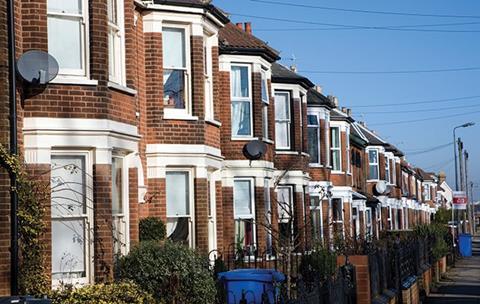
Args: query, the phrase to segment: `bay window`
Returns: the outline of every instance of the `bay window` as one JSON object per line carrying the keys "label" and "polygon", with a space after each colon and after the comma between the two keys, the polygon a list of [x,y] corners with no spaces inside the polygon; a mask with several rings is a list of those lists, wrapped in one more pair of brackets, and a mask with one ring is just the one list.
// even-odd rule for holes
{"label": "bay window", "polygon": [[372,150],[368,150],[369,162],[369,179],[371,180],[375,180],[379,179],[379,159],[378,150],[374,149],[370,149]]}
{"label": "bay window", "polygon": [[312,234],[313,239],[318,242],[322,240],[323,240],[323,221],[322,206],[322,202],[319,196],[310,196],[310,212],[311,216]]}
{"label": "bay window", "polygon": [[125,65],[124,63],[125,59],[124,50],[125,50],[124,43],[124,24],[123,1],[119,0],[107,0],[108,33],[109,59],[109,80],[120,85],[125,85]]}
{"label": "bay window", "polygon": [[235,237],[235,243],[251,253],[255,249],[256,239],[255,227],[254,188],[253,178],[238,178],[234,180],[233,198],[234,202]]}
{"label": "bay window", "polygon": [[340,132],[340,128],[338,127],[331,127],[331,148],[332,170],[335,171],[340,171],[342,170],[341,161],[341,145]]}
{"label": "bay window", "polygon": [[317,115],[307,115],[308,131],[308,152],[310,156],[310,164],[320,164],[320,129],[318,117]]}
{"label": "bay window", "polygon": [[268,85],[267,72],[263,69],[262,68],[261,75],[261,85],[262,107],[262,128],[263,138],[265,139],[269,139],[269,136],[268,131],[269,133],[268,123],[269,119],[268,118],[268,108],[269,102]]}
{"label": "bay window", "polygon": [[344,231],[343,230],[343,221],[344,223],[343,214],[343,203],[341,198],[333,198],[332,201],[332,221],[334,225],[334,231],[341,236],[343,236]]}
{"label": "bay window", "polygon": [[424,184],[424,199],[427,200],[431,200],[431,192],[430,185],[428,184]]}
{"label": "bay window", "polygon": [[350,130],[347,126],[346,133],[346,144],[345,142],[346,148],[346,155],[345,153],[346,159],[347,173],[351,173],[351,169],[350,154],[350,142],[349,138]]}
{"label": "bay window", "polygon": [[264,196],[266,213],[267,227],[266,253],[268,254],[272,254],[273,252],[273,248],[272,229],[270,228],[272,223],[272,210],[270,192],[270,179],[266,178],[264,180]]}
{"label": "bay window", "polygon": [[275,92],[275,144],[277,149],[287,150],[291,148],[291,120],[290,97],[290,92]]}
{"label": "bay window", "polygon": [[205,93],[205,119],[214,121],[214,117],[213,90],[213,77],[212,54],[212,39],[217,38],[213,36],[208,36],[208,33],[204,33],[204,41],[203,39],[204,47],[204,71]]}
{"label": "bay window", "polygon": [[51,251],[52,278],[54,285],[61,283],[78,284],[86,284],[91,282],[91,274],[93,257],[92,250],[93,209],[92,184],[89,158],[87,153],[53,152],[51,158],[51,218],[52,222],[51,231]]}
{"label": "bay window", "polygon": [[88,22],[88,1],[84,0],[47,0],[47,7],[48,46],[48,52],[56,59],[59,65],[59,75],[64,76],[70,76],[87,77],[87,52],[88,32],[87,28]]}
{"label": "bay window", "polygon": [[128,212],[127,180],[128,178],[127,169],[124,164],[124,157],[118,156],[114,156],[112,159],[112,223],[113,237],[114,255],[123,255],[127,253],[128,249],[127,245],[128,237],[128,228],[127,224],[128,216],[127,218]]}
{"label": "bay window", "polygon": [[276,190],[277,192],[277,198],[278,220],[279,232],[281,240],[286,241],[293,239],[293,186],[278,186]]}
{"label": "bay window", "polygon": [[372,216],[372,211],[371,207],[367,207],[365,210],[366,224],[366,237],[367,239],[371,239],[373,237],[373,233]]}
{"label": "bay window", "polygon": [[231,87],[232,109],[231,115],[232,129],[232,137],[253,137],[253,132],[252,105],[252,100],[250,72],[251,68],[249,65],[233,65],[231,68]]}
{"label": "bay window", "polygon": [[190,108],[189,101],[189,80],[190,68],[189,41],[190,37],[186,27],[177,27],[169,26],[162,29],[163,61],[163,87],[164,85],[163,99],[165,108],[170,109],[180,110],[188,113]]}
{"label": "bay window", "polygon": [[193,247],[194,243],[193,236],[193,223],[192,192],[193,190],[190,171],[186,170],[178,170],[174,171],[166,171],[166,189],[167,233],[167,237],[173,241],[183,243]]}
{"label": "bay window", "polygon": [[385,157],[385,181],[390,184],[391,182],[391,178],[390,163],[390,159],[387,157]]}

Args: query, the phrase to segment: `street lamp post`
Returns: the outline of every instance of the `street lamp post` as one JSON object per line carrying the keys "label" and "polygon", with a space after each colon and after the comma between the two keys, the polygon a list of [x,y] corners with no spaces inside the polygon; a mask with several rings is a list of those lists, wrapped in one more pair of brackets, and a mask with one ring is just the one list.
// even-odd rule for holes
{"label": "street lamp post", "polygon": [[457,156],[456,137],[456,129],[470,127],[475,125],[475,123],[471,122],[469,122],[455,127],[453,130],[453,143],[454,149],[455,167],[455,187],[456,191],[459,191],[458,182],[458,169]]}
{"label": "street lamp post", "polygon": [[[453,146],[454,150],[455,170],[455,190],[459,192],[458,179],[458,168],[457,155],[456,134],[456,130],[460,128],[464,128],[473,126],[476,124],[473,122],[470,122],[454,127],[453,132]],[[452,203],[452,233],[455,234],[453,226],[454,222],[454,211],[453,200]],[[455,239],[455,237],[452,238]]]}

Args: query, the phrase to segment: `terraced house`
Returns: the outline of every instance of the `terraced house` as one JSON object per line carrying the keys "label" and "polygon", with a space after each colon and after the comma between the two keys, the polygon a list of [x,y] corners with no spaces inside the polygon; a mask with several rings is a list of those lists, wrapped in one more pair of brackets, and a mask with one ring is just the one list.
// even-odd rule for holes
{"label": "terraced house", "polygon": [[[43,172],[40,179],[49,182],[51,190],[43,239],[47,257],[45,268],[54,286],[61,281],[77,284],[88,284],[107,280],[112,276],[115,255],[127,253],[138,241],[139,219],[151,216],[161,218],[166,224],[168,237],[205,253],[224,252],[240,247],[250,254],[274,255],[280,239],[292,239],[300,251],[337,236],[359,238],[378,237],[381,231],[406,229],[429,221],[436,208],[438,177],[409,165],[403,153],[353,117],[350,110],[340,108],[336,97],[327,96],[307,78],[278,63],[281,53],[253,35],[251,23],[233,24],[225,13],[207,1],[195,0],[28,0],[15,2],[17,57],[31,49],[46,51],[56,58],[60,68],[58,76],[44,88],[36,89],[18,104],[18,137],[22,158],[32,172]],[[0,295],[10,293],[10,231],[8,174],[2,170],[0,216]],[[6,81],[2,81],[1,114],[2,126],[8,126],[8,90]],[[6,78],[7,55],[6,34],[2,26],[0,34],[2,80]],[[255,159],[248,155],[246,145],[253,142],[263,152]],[[1,144],[8,144],[8,127],[2,127]],[[2,0],[0,10],[6,10]]]}

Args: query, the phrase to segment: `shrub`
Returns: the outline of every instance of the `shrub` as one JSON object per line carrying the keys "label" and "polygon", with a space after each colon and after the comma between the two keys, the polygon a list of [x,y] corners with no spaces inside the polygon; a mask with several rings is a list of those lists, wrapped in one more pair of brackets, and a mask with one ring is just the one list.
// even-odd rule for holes
{"label": "shrub", "polygon": [[307,255],[303,255],[301,261],[300,268],[299,270],[303,278],[307,282],[311,282],[324,281],[326,280],[335,273],[337,264],[337,258],[335,254],[331,252],[325,248],[319,247]]}
{"label": "shrub", "polygon": [[153,297],[149,294],[141,290],[136,284],[129,282],[119,282],[121,283],[107,284],[101,284],[86,286],[78,289],[68,286],[59,290],[53,291],[50,297],[53,304],[151,304],[155,303]]}
{"label": "shrub", "polygon": [[119,259],[118,264],[118,276],[122,279],[128,279],[134,281],[145,290],[151,294],[162,303],[214,303],[216,294],[215,282],[212,275],[208,269],[208,264],[207,260],[187,247],[177,243],[167,241],[162,244],[158,242],[142,242],[136,247],[126,256]]}
{"label": "shrub", "polygon": [[153,217],[146,217],[148,218],[141,219],[139,225],[139,237],[140,241],[157,241],[165,239],[166,233],[166,228],[164,223],[160,219]]}

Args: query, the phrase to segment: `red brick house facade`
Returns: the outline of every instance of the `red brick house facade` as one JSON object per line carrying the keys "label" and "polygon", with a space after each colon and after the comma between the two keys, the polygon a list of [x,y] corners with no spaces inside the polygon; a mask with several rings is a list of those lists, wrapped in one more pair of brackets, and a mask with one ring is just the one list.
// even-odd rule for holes
{"label": "red brick house facade", "polygon": [[[19,104],[18,123],[21,156],[31,171],[43,172],[42,178],[51,183],[50,203],[46,205],[46,267],[53,286],[61,282],[87,284],[111,280],[115,254],[126,254],[138,241],[138,220],[151,216],[161,218],[166,224],[168,237],[206,253],[223,252],[239,245],[249,252],[258,251],[272,253],[279,235],[293,234],[300,250],[333,237],[334,232],[346,237],[364,238],[386,229],[407,229],[416,224],[428,222],[435,207],[437,181],[435,176],[408,166],[402,153],[352,118],[349,112],[340,110],[335,98],[327,98],[306,78],[277,63],[280,53],[252,35],[250,23],[234,25],[218,8],[199,0],[170,1],[28,0],[15,2],[17,58],[30,49],[47,51],[57,59],[60,67],[59,76],[45,88],[37,89]],[[3,168],[0,175],[0,295],[9,295],[10,265],[9,178]],[[1,105],[1,144],[8,145],[8,102],[6,21],[0,14],[0,45]],[[253,141],[262,142],[267,149],[261,159],[251,160],[244,153],[245,145]],[[0,1],[0,12],[6,12],[6,1]]]}

